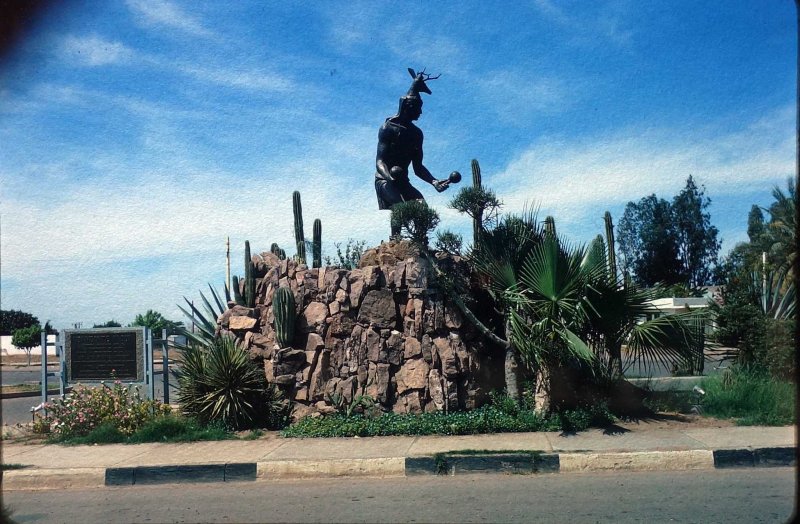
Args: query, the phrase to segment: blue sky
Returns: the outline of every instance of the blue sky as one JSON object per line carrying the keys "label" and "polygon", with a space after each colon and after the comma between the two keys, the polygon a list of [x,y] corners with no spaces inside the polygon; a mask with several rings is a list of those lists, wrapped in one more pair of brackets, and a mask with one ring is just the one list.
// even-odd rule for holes
{"label": "blue sky", "polygon": [[[535,0],[505,4],[471,2],[197,2],[133,0],[102,2],[72,1],[45,14],[0,67],[0,222],[3,308],[27,310],[59,327],[116,320],[126,323],[149,308],[181,321],[176,304],[211,283],[221,290],[225,273],[225,238],[231,237],[233,273],[240,273],[245,238],[258,253],[276,242],[293,253],[291,192],[301,190],[308,237],[314,217],[322,220],[325,253],[334,254],[333,243],[362,238],[371,246],[388,237],[388,214],[378,211],[373,186],[377,130],[411,84],[406,67],[442,74],[431,86],[419,124],[425,133],[425,163],[438,179],[455,169],[468,176],[471,158],[481,161],[484,184],[496,190],[509,213],[534,204],[555,217],[560,233],[584,243],[603,231],[602,214],[608,209],[618,222],[626,203],[652,193],[671,200],[690,174],[707,189],[713,223],[720,229],[724,252],[746,238],[746,216],[751,204],[768,205],[771,189],[795,173],[796,6],[789,0],[717,1],[577,1]],[[416,184],[442,216],[442,226],[470,236],[470,222],[446,207],[455,189],[439,194],[421,181]]]}

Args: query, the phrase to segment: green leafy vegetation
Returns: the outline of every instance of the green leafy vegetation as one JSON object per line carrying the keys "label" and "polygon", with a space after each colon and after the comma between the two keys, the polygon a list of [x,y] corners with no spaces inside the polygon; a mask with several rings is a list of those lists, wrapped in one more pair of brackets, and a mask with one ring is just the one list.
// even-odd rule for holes
{"label": "green leafy vegetation", "polygon": [[704,414],[721,418],[731,418],[741,425],[788,425],[796,422],[796,386],[792,382],[777,380],[762,372],[738,368],[729,370],[725,373],[705,379],[701,385],[705,392],[701,402]]}
{"label": "green leafy vegetation", "polygon": [[473,410],[448,413],[439,412],[416,414],[404,414],[388,413],[372,416],[368,414],[351,413],[350,415],[339,413],[318,418],[307,417],[282,431],[282,435],[288,437],[330,437],[420,435],[459,435],[487,433],[548,431],[581,431],[593,425],[603,425],[611,422],[614,418],[602,404],[543,415],[505,396],[495,395],[492,403]]}
{"label": "green leafy vegetation", "polygon": [[31,358],[32,348],[41,346],[41,336],[42,328],[38,323],[27,327],[18,329],[13,332],[12,339],[12,345],[24,350],[27,355],[27,364],[31,366]]}
{"label": "green leafy vegetation", "polygon": [[712,282],[720,245],[717,228],[711,224],[710,215],[707,211],[711,201],[705,194],[703,186],[698,187],[690,175],[683,190],[669,202],[652,194],[636,202],[628,202],[618,228],[619,249],[623,272],[632,276],[640,285],[651,286],[659,283],[669,286],[680,283],[691,290]]}
{"label": "green leafy vegetation", "polygon": [[198,420],[204,424],[217,422],[232,430],[247,429],[257,427],[275,427],[284,424],[286,410],[282,396],[275,386],[267,383],[264,373],[250,358],[249,354],[232,337],[222,336],[203,344],[191,343],[179,348],[181,355],[181,368],[176,372],[180,386],[178,401],[184,415]]}
{"label": "green leafy vegetation", "polygon": [[113,319],[100,324],[95,324],[94,323],[93,328],[113,328],[122,327],[122,324]]}
{"label": "green leafy vegetation", "polygon": [[399,230],[403,237],[411,240],[417,244],[427,248],[428,242],[428,235],[436,228],[439,223],[440,219],[437,212],[430,207],[425,201],[415,200],[398,203],[392,206],[391,215],[391,226],[393,230]]}
{"label": "green leafy vegetation", "polygon": [[128,436],[134,433],[147,423],[157,418],[165,416],[171,412],[170,407],[158,401],[142,397],[138,387],[131,388],[116,380],[112,386],[102,383],[100,387],[89,388],[79,385],[62,399],[57,399],[46,405],[46,416],[42,417],[39,426],[43,432],[51,433],[53,439],[58,441],[85,436],[97,429],[107,439],[119,438],[114,435]]}
{"label": "green leafy vegetation", "polygon": [[364,252],[366,241],[360,241],[350,238],[347,241],[343,252],[341,242],[335,243],[337,255],[335,260],[330,257],[325,257],[327,266],[335,266],[340,268],[349,270],[356,269]]}
{"label": "green leafy vegetation", "polygon": [[228,431],[220,424],[203,425],[194,419],[172,414],[152,419],[144,424],[131,434],[127,435],[121,432],[113,423],[107,422],[96,427],[85,435],[62,438],[53,437],[50,441],[68,445],[84,445],[121,443],[128,444],[159,442],[169,443],[184,442],[225,440],[235,438],[233,434]]}
{"label": "green leafy vegetation", "polygon": [[148,310],[143,314],[137,314],[134,320],[131,324],[132,327],[140,326],[149,328],[155,338],[160,338],[163,329],[167,330],[168,334],[173,334],[181,327],[181,323],[172,321],[167,319],[159,312],[152,310]]}
{"label": "green leafy vegetation", "polygon": [[11,336],[16,330],[29,327],[35,324],[40,324],[39,319],[33,315],[29,313],[17,310],[0,310],[0,335],[5,336]]}

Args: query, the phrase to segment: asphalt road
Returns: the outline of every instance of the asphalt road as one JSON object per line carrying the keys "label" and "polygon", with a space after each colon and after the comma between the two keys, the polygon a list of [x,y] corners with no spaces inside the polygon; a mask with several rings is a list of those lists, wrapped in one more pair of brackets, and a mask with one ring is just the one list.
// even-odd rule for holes
{"label": "asphalt road", "polygon": [[674,522],[720,523],[788,522],[794,508],[795,474],[793,468],[751,469],[730,470],[585,474],[545,474],[534,476],[492,475],[461,477],[421,477],[386,479],[343,479],[245,482],[221,484],[192,484],[128,487],[50,492],[4,492],[4,502],[13,509],[12,517],[19,523],[80,522],[84,523],[141,522],[387,522]]}

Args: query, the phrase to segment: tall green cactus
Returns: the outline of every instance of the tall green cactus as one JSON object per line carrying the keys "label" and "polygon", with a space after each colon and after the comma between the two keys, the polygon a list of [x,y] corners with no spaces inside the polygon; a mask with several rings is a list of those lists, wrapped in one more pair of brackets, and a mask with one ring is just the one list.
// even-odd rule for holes
{"label": "tall green cactus", "polygon": [[[481,237],[483,227],[482,223],[483,219],[483,210],[482,210],[473,217],[473,246],[477,247],[479,245],[479,241]],[[472,159],[471,164],[473,183],[473,187],[477,189],[482,187],[480,166],[477,159]]]}
{"label": "tall green cactus", "polygon": [[617,277],[617,269],[615,253],[615,240],[612,219],[610,212],[606,211],[604,216],[608,259],[609,274],[612,281],[616,281]]}
{"label": "tall green cactus", "polygon": [[281,348],[290,347],[294,338],[295,308],[295,304],[294,295],[289,287],[280,287],[275,292],[273,298],[273,312],[275,320],[275,326],[276,340]]}
{"label": "tall green cactus", "polygon": [[286,258],[285,251],[279,247],[280,246],[276,243],[272,243],[270,250],[273,254],[277,256],[279,260],[283,260]]}
{"label": "tall green cactus", "polygon": [[236,304],[241,306],[245,306],[245,301],[241,294],[239,280],[237,276],[233,274],[232,279],[232,284],[234,296],[234,300]]}
{"label": "tall green cactus", "polygon": [[245,253],[244,257],[245,277],[245,305],[250,308],[255,307],[255,285],[254,266],[252,261],[249,241],[245,241]]}
{"label": "tall green cactus", "polygon": [[293,194],[294,229],[295,233],[295,238],[297,249],[297,257],[301,263],[305,263],[306,257],[305,241],[303,227],[303,222],[301,200],[299,191],[294,191]]}
{"label": "tall green cactus", "polygon": [[321,253],[321,242],[322,228],[320,219],[315,219],[313,226],[313,255],[312,253],[313,260],[313,268],[317,268],[321,267],[322,260]]}

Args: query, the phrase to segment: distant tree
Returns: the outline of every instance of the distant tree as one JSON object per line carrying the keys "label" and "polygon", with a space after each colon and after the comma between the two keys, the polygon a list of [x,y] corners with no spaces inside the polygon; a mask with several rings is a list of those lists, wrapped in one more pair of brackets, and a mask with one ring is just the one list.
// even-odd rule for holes
{"label": "distant tree", "polygon": [[[621,265],[624,273],[633,276],[638,283],[645,286],[661,283],[667,286],[682,285],[692,290],[714,282],[720,246],[717,228],[711,224],[710,215],[707,211],[711,201],[705,194],[705,188],[697,186],[692,176],[688,176],[685,187],[673,198],[671,203],[652,194],[636,202],[628,202],[617,229],[617,236]],[[753,217],[755,228],[758,219]]]}
{"label": "distant tree", "polygon": [[149,310],[144,314],[137,314],[131,326],[137,326],[148,327],[156,337],[160,336],[163,329],[167,329],[168,333],[171,333],[177,330],[182,324],[181,322],[176,322],[168,320],[159,312],[153,310]]}
{"label": "distant tree", "polygon": [[653,194],[643,198],[638,202],[628,202],[622,218],[619,223],[617,236],[623,272],[634,276],[641,285],[650,286],[660,283],[667,285],[682,283],[684,278],[679,257],[678,235],[672,218],[671,205]]}
{"label": "distant tree", "polygon": [[110,320],[102,324],[95,324],[94,323],[93,328],[107,328],[122,327],[121,323],[118,322],[114,320]]}
{"label": "distant tree", "polygon": [[710,215],[707,211],[711,201],[705,194],[705,188],[697,186],[690,174],[683,190],[674,197],[671,207],[671,212],[677,238],[678,252],[685,284],[693,290],[712,282],[713,271],[718,262],[718,255],[721,244],[717,239],[718,229],[711,224]]}
{"label": "distant tree", "polygon": [[41,345],[41,327],[38,323],[33,325],[15,330],[12,336],[12,344],[16,347],[25,351],[28,358],[27,364],[31,366],[31,353],[33,348]]}
{"label": "distant tree", "polygon": [[17,310],[0,310],[0,335],[7,336],[13,335],[13,332],[19,329],[28,327],[39,323],[38,318],[29,313]]}

